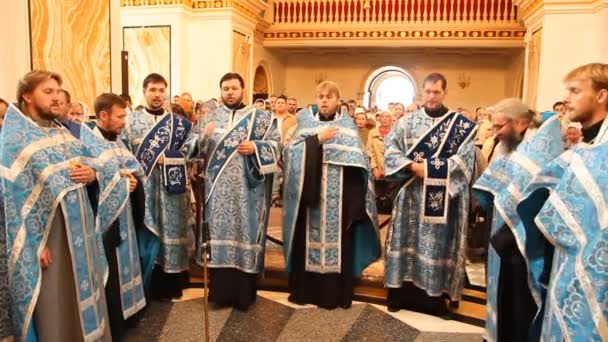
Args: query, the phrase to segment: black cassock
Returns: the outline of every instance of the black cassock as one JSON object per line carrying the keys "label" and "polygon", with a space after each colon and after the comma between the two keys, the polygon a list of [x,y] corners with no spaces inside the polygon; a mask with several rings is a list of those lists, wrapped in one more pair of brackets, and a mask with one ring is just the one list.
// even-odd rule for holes
{"label": "black cassock", "polygon": [[353,262],[352,227],[355,222],[362,220],[369,220],[366,213],[366,197],[367,187],[366,180],[360,168],[350,167],[344,167],[342,196],[341,253],[341,273],[323,274],[305,271],[306,229],[306,209],[318,206],[320,202],[321,185],[322,147],[316,134],[305,139],[306,146],[305,167],[303,191],[294,233],[292,255],[292,267],[289,275],[290,301],[299,304],[313,304],[323,308],[332,309],[338,307],[349,308],[352,303],[354,281],[352,268]]}

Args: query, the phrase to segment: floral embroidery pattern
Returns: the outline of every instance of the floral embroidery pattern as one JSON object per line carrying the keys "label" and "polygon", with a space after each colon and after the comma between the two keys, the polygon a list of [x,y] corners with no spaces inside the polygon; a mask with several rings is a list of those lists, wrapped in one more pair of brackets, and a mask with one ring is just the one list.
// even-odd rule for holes
{"label": "floral embroidery pattern", "polygon": [[440,170],[443,165],[444,167],[445,163],[445,162],[438,158],[434,158],[430,163],[431,165],[435,167],[436,170]]}
{"label": "floral embroidery pattern", "polygon": [[425,154],[424,152],[414,152],[413,154],[415,163],[416,162],[422,162],[424,160]]}
{"label": "floral embroidery pattern", "polygon": [[430,136],[430,137],[429,141],[425,142],[425,145],[434,152],[439,146],[441,141],[442,141],[446,134],[446,131],[448,127],[448,122],[443,122]]}
{"label": "floral embroidery pattern", "polygon": [[429,195],[428,200],[428,207],[434,211],[437,211],[443,208],[444,196],[444,191],[439,191],[435,192],[431,192]]}
{"label": "floral embroidery pattern", "polygon": [[568,285],[568,291],[569,295],[564,301],[564,315],[574,322],[581,322],[586,309],[585,299],[584,295],[578,292],[578,286],[575,285],[576,280],[572,280],[574,281]]}
{"label": "floral embroidery pattern", "polygon": [[455,123],[455,131],[452,138],[449,142],[449,146],[446,153],[451,154],[455,153],[462,142],[466,137],[470,131],[472,124],[464,119],[459,117],[457,125]]}
{"label": "floral embroidery pattern", "polygon": [[604,241],[600,241],[596,246],[593,254],[589,258],[589,265],[597,272],[601,274],[608,274],[608,242]]}
{"label": "floral embroidery pattern", "polygon": [[266,161],[270,161],[274,159],[270,148],[267,146],[263,146],[261,149],[260,156],[262,160]]}
{"label": "floral embroidery pattern", "polygon": [[256,123],[254,131],[254,139],[257,140],[262,139],[265,134],[267,131],[270,124],[271,119],[269,115],[257,115]]}
{"label": "floral embroidery pattern", "polygon": [[168,181],[170,185],[178,185],[182,184],[183,181],[182,176],[183,178],[183,173],[180,167],[173,167],[169,169],[168,174]]}
{"label": "floral embroidery pattern", "polygon": [[227,147],[233,148],[237,146],[248,137],[246,128],[241,126],[231,132],[229,136],[224,140],[224,145]]}
{"label": "floral embroidery pattern", "polygon": [[158,148],[164,145],[169,142],[170,138],[170,130],[166,123],[169,121],[165,121],[165,125],[159,128],[154,134],[152,139],[148,140],[148,144],[139,154],[138,159],[142,167],[146,172],[146,174],[149,173],[153,161],[158,152]]}

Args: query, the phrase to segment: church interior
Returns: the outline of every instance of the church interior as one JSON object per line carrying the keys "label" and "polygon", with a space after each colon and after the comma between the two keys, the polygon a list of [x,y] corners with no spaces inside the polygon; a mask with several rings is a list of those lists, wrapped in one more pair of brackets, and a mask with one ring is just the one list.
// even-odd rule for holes
{"label": "church interior", "polygon": [[[552,111],[553,104],[563,98],[563,76],[574,67],[591,62],[608,62],[608,0],[77,0],[7,0],[2,2],[0,73],[0,98],[15,101],[15,86],[23,74],[34,69],[51,70],[61,75],[70,94],[84,106],[85,117],[94,117],[93,108],[96,96],[105,92],[130,95],[133,107],[146,104],[141,85],[147,75],[156,72],[168,79],[167,100],[188,93],[194,102],[220,98],[219,79],[227,72],[237,72],[244,78],[244,103],[250,106],[255,100],[281,95],[296,98],[301,109],[315,103],[315,87],[326,80],[339,84],[342,100],[386,110],[390,102],[402,102],[405,106],[422,101],[422,81],[429,73],[440,72],[447,78],[448,90],[445,104],[452,109],[472,112],[492,105],[504,98],[519,97],[536,112]],[[264,267],[255,304],[247,311],[210,306],[204,310],[205,282],[201,266],[192,260],[190,282],[181,299],[149,303],[137,325],[126,333],[123,341],[205,341],[206,325],[211,341],[432,341],[455,342],[482,341],[486,316],[486,259],[470,252],[466,264],[466,282],[461,301],[452,303],[453,315],[448,319],[405,310],[390,312],[386,306],[387,290],[383,283],[384,265],[382,258],[368,267],[355,285],[353,306],[348,309],[323,310],[312,305],[296,305],[287,300],[288,281],[282,247],[281,204],[271,207],[268,225]],[[392,217],[382,213],[378,219],[383,247]]]}

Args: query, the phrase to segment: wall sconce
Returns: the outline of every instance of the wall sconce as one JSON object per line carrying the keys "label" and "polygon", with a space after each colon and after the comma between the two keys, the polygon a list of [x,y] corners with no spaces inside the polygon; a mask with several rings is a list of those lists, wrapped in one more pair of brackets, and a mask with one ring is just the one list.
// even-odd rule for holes
{"label": "wall sconce", "polygon": [[315,81],[316,85],[318,85],[322,82],[326,80],[326,75],[324,73],[320,73],[315,77]]}
{"label": "wall sconce", "polygon": [[363,9],[368,10],[371,8],[371,5],[369,0],[363,0]]}
{"label": "wall sconce", "polygon": [[464,89],[469,87],[470,85],[471,79],[470,75],[464,74],[466,73],[461,73],[458,77],[458,82],[457,82],[461,89]]}

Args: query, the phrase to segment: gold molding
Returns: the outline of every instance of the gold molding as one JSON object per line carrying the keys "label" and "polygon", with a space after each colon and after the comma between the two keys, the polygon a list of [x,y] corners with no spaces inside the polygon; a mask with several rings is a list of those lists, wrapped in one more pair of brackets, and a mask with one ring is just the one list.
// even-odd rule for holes
{"label": "gold molding", "polygon": [[183,5],[186,7],[192,7],[192,0],[120,0],[120,6],[123,7],[149,6],[161,6],[166,5],[164,6],[175,5]]}
{"label": "gold molding", "polygon": [[592,6],[601,1],[595,0],[514,0],[514,4],[518,6],[519,12],[519,19],[526,21],[530,17],[539,11],[544,10],[546,6],[554,6],[583,9],[592,7]]}
{"label": "gold molding", "polygon": [[196,1],[192,1],[192,8],[195,9],[207,9],[224,8],[228,8],[233,6],[233,1],[229,0],[208,0],[198,1],[194,0]]}
{"label": "gold molding", "polygon": [[121,0],[121,7],[148,7],[181,6],[187,9],[197,11],[202,11],[216,9],[233,9],[240,14],[248,18],[255,20],[260,20],[268,4],[262,0],[255,1],[257,0]]}
{"label": "gold molding", "polygon": [[490,39],[500,40],[501,39],[519,40],[523,41],[526,34],[526,29],[499,30],[475,30],[418,29],[414,30],[363,30],[341,31],[278,31],[264,32],[264,39],[269,40],[282,40],[286,39],[295,40],[341,40],[345,39],[350,40],[410,40],[415,39],[422,40],[442,40],[451,39],[455,40],[462,39],[470,40],[479,39],[485,40]]}

